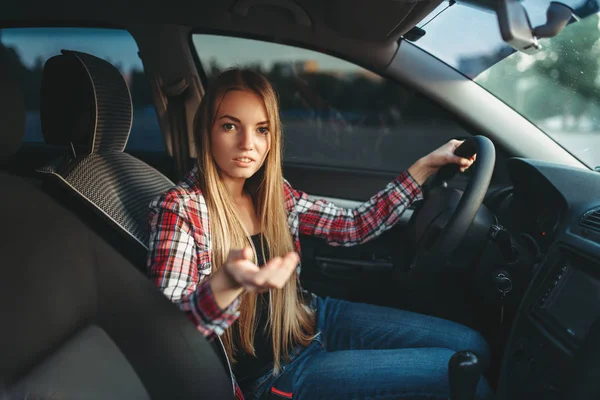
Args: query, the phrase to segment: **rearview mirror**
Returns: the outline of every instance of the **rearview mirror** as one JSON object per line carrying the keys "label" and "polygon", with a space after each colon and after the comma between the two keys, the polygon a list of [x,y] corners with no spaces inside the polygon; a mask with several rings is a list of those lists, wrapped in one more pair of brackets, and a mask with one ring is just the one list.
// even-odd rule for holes
{"label": "rearview mirror", "polygon": [[567,24],[575,18],[573,11],[569,6],[558,2],[551,2],[547,11],[547,22],[543,25],[532,28],[529,17],[527,12],[519,0],[500,0],[497,13],[500,30],[503,40],[517,50],[529,54],[534,54],[540,51],[541,47],[538,42],[538,38],[546,38],[555,36],[561,32]]}
{"label": "rearview mirror", "polygon": [[538,52],[542,49],[533,33],[533,32],[527,12],[518,0],[501,0],[498,7],[497,14],[501,34],[504,41],[517,50],[529,54],[534,54]]}

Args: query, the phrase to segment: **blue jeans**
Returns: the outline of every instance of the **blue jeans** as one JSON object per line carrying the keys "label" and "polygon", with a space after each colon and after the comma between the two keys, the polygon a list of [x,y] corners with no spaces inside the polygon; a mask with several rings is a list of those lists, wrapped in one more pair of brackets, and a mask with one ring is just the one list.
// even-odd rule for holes
{"label": "blue jeans", "polygon": [[[317,312],[317,336],[308,347],[298,350],[277,376],[267,373],[255,383],[251,393],[246,394],[249,399],[265,399],[278,392],[282,398],[307,399],[313,400],[320,399],[449,399],[448,364],[450,358],[458,350],[472,350],[486,366],[489,361],[488,345],[478,333],[462,325],[438,318],[390,308],[327,298],[315,298],[314,305]],[[477,399],[486,399],[492,392],[482,376],[477,389]]]}

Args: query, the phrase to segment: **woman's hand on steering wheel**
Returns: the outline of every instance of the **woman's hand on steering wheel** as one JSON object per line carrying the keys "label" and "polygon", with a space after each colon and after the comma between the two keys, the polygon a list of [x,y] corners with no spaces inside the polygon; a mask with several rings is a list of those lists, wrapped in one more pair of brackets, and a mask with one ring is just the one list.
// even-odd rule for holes
{"label": "woman's hand on steering wheel", "polygon": [[465,171],[472,165],[476,158],[476,154],[469,158],[464,158],[453,154],[464,141],[452,139],[440,147],[415,162],[408,170],[412,177],[421,185],[431,176],[435,174],[440,168],[448,164],[455,164],[459,166],[461,173]]}

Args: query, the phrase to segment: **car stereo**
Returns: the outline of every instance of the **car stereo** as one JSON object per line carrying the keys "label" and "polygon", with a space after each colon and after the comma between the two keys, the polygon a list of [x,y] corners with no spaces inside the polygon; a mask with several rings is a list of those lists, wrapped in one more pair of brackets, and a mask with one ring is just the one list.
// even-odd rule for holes
{"label": "car stereo", "polygon": [[600,317],[600,265],[574,253],[563,251],[551,271],[542,283],[540,293],[533,305],[533,314],[537,317],[565,344],[574,350],[581,344],[594,321]]}

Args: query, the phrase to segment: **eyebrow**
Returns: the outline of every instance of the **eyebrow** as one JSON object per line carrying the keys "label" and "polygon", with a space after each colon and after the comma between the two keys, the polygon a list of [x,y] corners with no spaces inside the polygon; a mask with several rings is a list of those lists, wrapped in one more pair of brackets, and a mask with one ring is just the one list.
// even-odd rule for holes
{"label": "eyebrow", "polygon": [[242,123],[241,122],[239,119],[229,115],[224,115],[220,117],[219,120],[224,119],[230,119],[238,123]]}
{"label": "eyebrow", "polygon": [[[237,118],[230,115],[224,115],[220,117],[219,120],[224,119],[229,119],[235,121],[233,122],[241,123],[241,120]],[[256,124],[257,126],[260,125],[268,125],[269,123],[268,119],[267,121],[263,121]]]}

